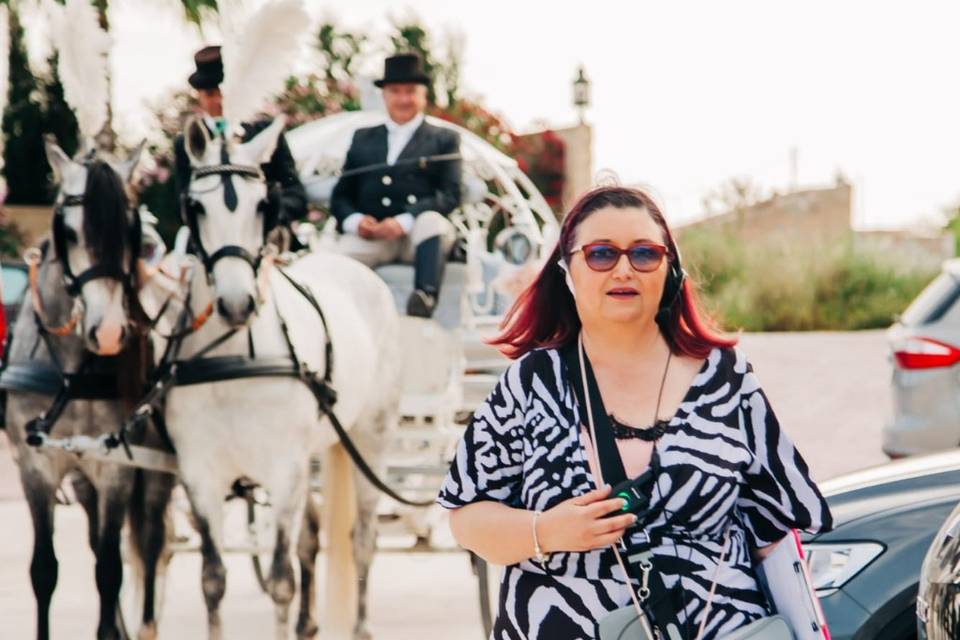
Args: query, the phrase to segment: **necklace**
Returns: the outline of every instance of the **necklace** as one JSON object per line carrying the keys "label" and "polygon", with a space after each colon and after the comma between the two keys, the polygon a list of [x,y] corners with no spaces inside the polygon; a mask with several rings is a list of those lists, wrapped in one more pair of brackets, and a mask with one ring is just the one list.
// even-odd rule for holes
{"label": "necklace", "polygon": [[644,428],[630,426],[620,421],[611,412],[609,416],[614,437],[618,440],[635,439],[650,442],[654,442],[660,439],[664,433],[669,422],[658,417],[662,399],[662,395],[672,356],[672,351],[668,351],[668,355],[658,393],[656,406],[651,425]]}

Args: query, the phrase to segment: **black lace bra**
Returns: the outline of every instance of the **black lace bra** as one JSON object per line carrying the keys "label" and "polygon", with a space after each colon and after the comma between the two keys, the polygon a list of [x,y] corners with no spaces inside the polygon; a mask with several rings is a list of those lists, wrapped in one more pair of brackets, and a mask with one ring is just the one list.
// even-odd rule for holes
{"label": "black lace bra", "polygon": [[641,428],[633,427],[620,422],[612,413],[609,416],[614,437],[619,440],[632,439],[639,439],[645,441],[652,442],[658,440],[663,434],[668,424],[667,420],[659,419],[651,427]]}

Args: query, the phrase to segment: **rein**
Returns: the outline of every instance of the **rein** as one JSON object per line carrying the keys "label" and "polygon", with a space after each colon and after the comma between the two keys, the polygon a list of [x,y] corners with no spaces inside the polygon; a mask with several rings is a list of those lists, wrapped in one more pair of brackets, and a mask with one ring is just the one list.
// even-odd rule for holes
{"label": "rein", "polygon": [[[124,230],[124,244],[129,240],[129,269],[106,266],[100,260],[76,275],[71,268],[68,248],[69,242],[76,242],[76,231],[67,226],[65,209],[69,207],[86,207],[88,194],[61,193],[53,212],[51,242],[25,251],[24,260],[27,265],[31,304],[38,335],[27,363],[11,363],[9,357],[12,334],[5,346],[5,358],[0,370],[0,389],[54,396],[50,407],[39,416],[28,421],[25,427],[27,445],[38,447],[47,444],[69,448],[71,440],[60,441],[50,438],[50,433],[68,404],[74,400],[119,401],[117,356],[101,356],[84,349],[77,370],[70,372],[65,370],[52,336],[67,338],[77,331],[84,309],[82,290],[86,283],[99,279],[115,280],[121,286],[128,302],[133,306],[137,288],[137,277],[142,268],[140,253],[142,231],[139,215],[134,213],[132,226]],[[40,292],[40,268],[48,259],[50,243],[54,251],[52,262],[58,262],[62,272],[60,280],[66,294],[74,303],[68,321],[55,326],[51,323]],[[52,366],[36,361],[34,355],[41,341],[45,344]],[[82,161],[89,171],[98,162],[92,150]]]}
{"label": "rein", "polygon": [[333,385],[334,357],[333,345],[324,311],[310,289],[296,280],[278,264],[277,271],[310,305],[320,318],[325,337],[325,366],[323,372],[312,371],[297,354],[285,319],[277,306],[276,311],[284,341],[288,351],[288,357],[254,357],[251,350],[251,356],[222,356],[206,357],[209,353],[237,334],[239,329],[231,329],[213,340],[187,359],[179,359],[179,353],[184,339],[205,323],[212,311],[212,304],[208,304],[203,313],[195,318],[191,318],[188,293],[185,306],[178,319],[174,333],[166,348],[146,393],[130,417],[105,444],[112,449],[123,444],[129,459],[133,459],[128,444],[127,433],[152,415],[159,430],[169,449],[175,451],[171,440],[158,410],[164,397],[176,385],[188,385],[263,377],[289,377],[298,379],[308,387],[316,399],[319,413],[328,418],[342,444],[359,471],[379,490],[398,502],[409,506],[426,507],[433,504],[433,499],[420,501],[407,499],[388,486],[369,465],[339,420],[334,410],[338,395]]}
{"label": "rein", "polygon": [[28,266],[28,276],[32,307],[39,325],[44,332],[61,337],[65,337],[73,333],[78,324],[81,313],[80,304],[75,304],[70,317],[65,323],[57,326],[51,326],[41,298],[38,282],[39,265],[43,262],[41,250],[35,247],[27,250],[24,255],[24,259]]}
{"label": "rein", "polygon": [[341,169],[334,171],[329,175],[317,174],[301,181],[304,186],[326,181],[332,177],[343,178],[404,166],[415,165],[422,170],[429,164],[465,160],[460,152],[455,153],[437,154],[430,156],[422,156],[414,158],[404,158],[398,159],[392,164],[386,162],[364,165],[345,170]]}

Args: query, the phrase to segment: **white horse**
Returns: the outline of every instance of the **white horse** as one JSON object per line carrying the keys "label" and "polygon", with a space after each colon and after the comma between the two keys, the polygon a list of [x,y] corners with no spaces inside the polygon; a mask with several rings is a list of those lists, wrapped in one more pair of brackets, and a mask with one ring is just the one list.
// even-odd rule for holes
{"label": "white horse", "polygon": [[[193,169],[186,212],[194,251],[189,302],[196,316],[215,308],[207,321],[184,340],[178,360],[190,360],[224,335],[234,334],[203,354],[204,359],[225,356],[271,358],[290,356],[283,323],[300,362],[321,376],[332,365],[336,415],[373,467],[377,469],[387,429],[396,422],[399,404],[401,359],[398,341],[398,316],[388,288],[369,268],[336,254],[312,254],[291,264],[287,273],[311,292],[326,316],[326,326],[306,298],[284,278],[265,249],[270,217],[262,206],[268,191],[258,167],[271,157],[284,123],[280,118],[243,145],[211,138],[200,121],[187,123],[185,145]],[[208,610],[209,637],[222,637],[219,605],[225,590],[225,570],[222,560],[222,505],[234,482],[243,477],[268,490],[278,532],[267,587],[276,607],[276,638],[288,638],[288,613],[295,589],[290,543],[297,540],[302,572],[300,617],[296,626],[298,638],[316,635],[314,569],[320,520],[307,494],[310,454],[324,452],[324,525],[328,540],[327,628],[330,637],[367,637],[364,621],[366,579],[375,548],[376,489],[357,476],[328,419],[318,413],[318,401],[305,383],[293,377],[259,377],[173,387],[166,401],[166,422],[177,452],[180,474],[191,501],[202,540],[202,586]],[[156,291],[142,294],[146,309],[158,308]],[[328,336],[333,346],[332,363],[324,356]]]}

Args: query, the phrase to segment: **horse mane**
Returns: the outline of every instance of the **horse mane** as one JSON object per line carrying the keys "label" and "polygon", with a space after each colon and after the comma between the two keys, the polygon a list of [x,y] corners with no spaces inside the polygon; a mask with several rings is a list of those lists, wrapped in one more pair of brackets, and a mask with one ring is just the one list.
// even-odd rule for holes
{"label": "horse mane", "polygon": [[130,224],[128,216],[129,205],[124,185],[114,169],[103,160],[94,160],[88,167],[83,206],[83,231],[85,242],[92,261],[103,266],[110,273],[120,277],[126,271],[124,262],[126,250],[139,252],[137,247],[130,247]]}
{"label": "horse mane", "polygon": [[132,221],[129,216],[129,203],[123,182],[110,164],[101,160],[95,160],[89,164],[84,196],[83,215],[83,236],[92,261],[100,265],[119,278],[124,279],[124,274],[129,272],[134,288],[125,293],[131,323],[128,328],[133,332],[128,343],[118,356],[117,379],[118,390],[121,400],[128,409],[133,407],[142,394],[152,360],[149,351],[149,320],[139,303],[136,291],[138,287],[136,261],[140,254],[140,238],[139,217],[135,215]]}

